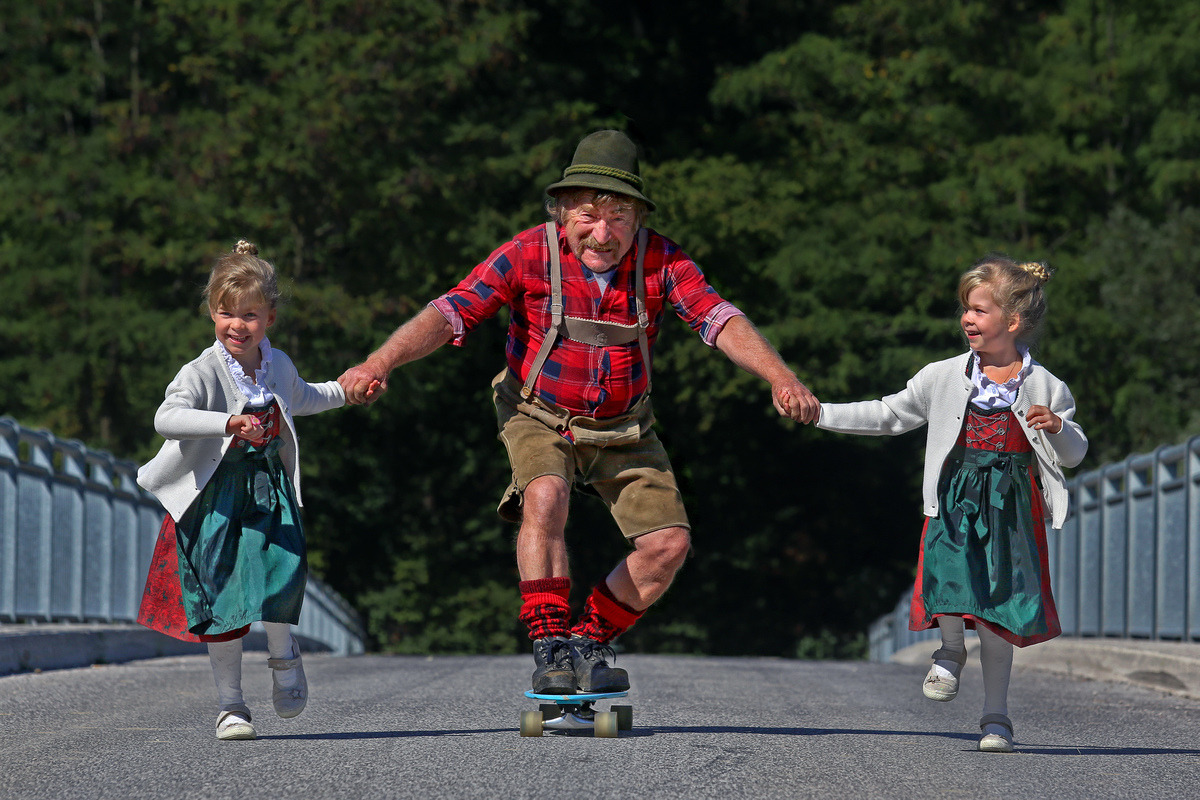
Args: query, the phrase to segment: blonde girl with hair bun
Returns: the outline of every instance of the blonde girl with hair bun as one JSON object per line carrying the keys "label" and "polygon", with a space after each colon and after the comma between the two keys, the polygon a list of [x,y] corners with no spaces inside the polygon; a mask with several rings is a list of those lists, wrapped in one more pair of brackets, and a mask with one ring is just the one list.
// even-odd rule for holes
{"label": "blonde girl with hair bun", "polygon": [[964,628],[977,630],[985,695],[978,750],[989,752],[1012,752],[1014,738],[1007,700],[1014,645],[1023,647],[1053,638],[1061,632],[1050,585],[1045,523],[1059,529],[1067,517],[1068,495],[1062,468],[1078,466],[1087,452],[1088,440],[1074,418],[1076,405],[1067,385],[1030,356],[1029,345],[1036,339],[1047,309],[1043,287],[1053,274],[1043,262],[1017,263],[1003,255],[989,254],[960,277],[957,295],[961,306],[960,324],[969,351],[923,367],[900,392],[876,400],[850,403],[821,403],[817,426],[828,430],[863,435],[895,435],[928,425],[923,486],[924,525],[910,616],[910,630],[940,629],[941,647],[932,654],[934,662],[922,683],[923,695],[938,702],[954,700],[967,656]]}
{"label": "blonde girl with hair bun", "polygon": [[155,430],[166,439],[157,455],[138,471],[138,483],[160,500],[167,512],[160,531],[139,613],[139,623],[180,639],[207,642],[218,695],[217,738],[223,740],[253,739],[257,735],[241,689],[242,639],[252,622],[261,622],[266,632],[276,714],[287,719],[301,714],[308,700],[308,686],[292,625],[298,623],[307,577],[306,545],[299,512],[301,503],[298,446],[294,418],[344,406],[345,395],[337,381],[311,384],[303,380],[287,354],[271,347],[266,331],[275,322],[280,295],[275,269],[244,239],[213,264],[204,295],[217,340],[177,373],[155,415]]}

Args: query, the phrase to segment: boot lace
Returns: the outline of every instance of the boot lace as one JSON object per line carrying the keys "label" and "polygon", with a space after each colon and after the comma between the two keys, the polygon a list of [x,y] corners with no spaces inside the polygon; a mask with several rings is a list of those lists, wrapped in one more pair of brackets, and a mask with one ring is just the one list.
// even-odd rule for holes
{"label": "boot lace", "polygon": [[537,643],[539,660],[548,665],[558,668],[572,670],[572,655],[566,639],[555,638],[547,640],[542,640]]}
{"label": "boot lace", "polygon": [[615,663],[616,657],[615,652],[610,645],[601,643],[597,641],[588,639],[584,639],[578,642],[578,649],[580,654],[586,661],[595,665],[607,665],[610,661]]}

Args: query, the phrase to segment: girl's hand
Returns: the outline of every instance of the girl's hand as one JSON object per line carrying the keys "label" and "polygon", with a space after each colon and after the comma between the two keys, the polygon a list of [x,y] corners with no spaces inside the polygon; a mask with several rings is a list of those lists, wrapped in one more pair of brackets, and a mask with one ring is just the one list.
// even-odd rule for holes
{"label": "girl's hand", "polygon": [[1046,406],[1036,405],[1031,407],[1025,419],[1034,430],[1044,430],[1048,433],[1055,434],[1062,430],[1062,419]]}
{"label": "girl's hand", "polygon": [[253,443],[261,442],[265,437],[265,430],[255,415],[238,415],[231,416],[226,425],[226,434],[247,440]]}
{"label": "girl's hand", "polygon": [[816,424],[820,415],[820,404],[814,395],[799,381],[795,381],[791,386],[782,386],[773,390],[772,395],[773,403],[780,416],[784,416],[802,424]]}

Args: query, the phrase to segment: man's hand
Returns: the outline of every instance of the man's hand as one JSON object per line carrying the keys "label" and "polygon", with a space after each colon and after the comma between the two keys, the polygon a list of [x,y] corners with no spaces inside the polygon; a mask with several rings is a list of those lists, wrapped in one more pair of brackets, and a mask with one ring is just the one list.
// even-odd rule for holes
{"label": "man's hand", "polygon": [[1048,433],[1055,434],[1062,430],[1062,419],[1046,406],[1033,405],[1027,413],[1026,420],[1034,430],[1044,430]]}
{"label": "man's hand", "polygon": [[806,424],[816,421],[819,416],[820,406],[816,397],[797,378],[790,381],[772,386],[772,397],[774,405],[779,414],[802,424]]}
{"label": "man's hand", "polygon": [[378,399],[387,389],[387,373],[379,370],[368,361],[351,368],[337,379],[345,393],[347,403],[352,405],[369,404]]}

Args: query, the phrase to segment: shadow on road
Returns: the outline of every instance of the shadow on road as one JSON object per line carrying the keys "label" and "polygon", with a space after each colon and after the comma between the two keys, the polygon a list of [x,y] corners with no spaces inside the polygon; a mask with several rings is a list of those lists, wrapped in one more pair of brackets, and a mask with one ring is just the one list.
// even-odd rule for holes
{"label": "shadow on road", "polygon": [[[777,736],[856,736],[935,737],[974,743],[978,737],[970,733],[875,729],[833,729],[827,728],[728,726],[648,726],[621,733],[620,738],[636,738],[675,734],[747,734]],[[517,734],[517,728],[482,728],[475,729],[420,730],[408,731],[363,731],[284,735],[259,735],[259,740],[279,740],[328,741],[416,738],[508,733]],[[1200,750],[1172,748],[1119,747],[1024,744],[1018,742],[1014,753],[1068,757],[1095,756],[1200,755]],[[547,736],[592,736],[590,731],[572,732],[547,732]],[[963,752],[976,752],[973,746]]]}
{"label": "shadow on road", "polygon": [[460,736],[476,734],[504,733],[508,732],[517,733],[518,729],[514,727],[509,728],[457,730],[423,731],[372,731],[350,732],[335,732],[308,734],[274,735],[258,735],[257,740],[289,740],[308,741],[331,740],[359,740],[450,736]]}

